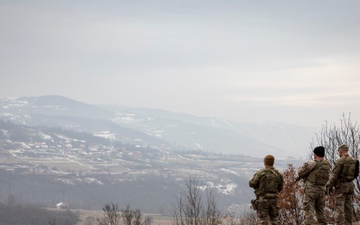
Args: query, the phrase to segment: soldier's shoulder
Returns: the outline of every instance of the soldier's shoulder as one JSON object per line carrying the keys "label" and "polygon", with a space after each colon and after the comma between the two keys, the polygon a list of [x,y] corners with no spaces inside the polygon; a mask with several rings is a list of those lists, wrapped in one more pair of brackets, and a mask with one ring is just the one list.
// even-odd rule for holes
{"label": "soldier's shoulder", "polygon": [[[271,168],[273,169],[269,170],[271,173],[275,172],[275,173],[281,177],[284,175],[278,170],[275,168]],[[274,171],[272,172],[270,171]]]}
{"label": "soldier's shoulder", "polygon": [[345,161],[346,158],[345,157],[341,157],[335,161],[335,164],[339,164]]}
{"label": "soldier's shoulder", "polygon": [[263,168],[265,169],[261,169],[261,170],[257,172],[260,174],[264,174],[268,172],[269,170],[267,168]]}
{"label": "soldier's shoulder", "polygon": [[264,174],[266,172],[265,169],[260,169],[262,170],[258,170],[254,175],[254,176],[258,176]]}
{"label": "soldier's shoulder", "polygon": [[319,161],[317,160],[309,160],[307,163],[307,168],[310,170],[312,170],[316,165]]}
{"label": "soldier's shoulder", "polygon": [[316,160],[309,160],[307,161],[303,164],[301,168],[306,169],[308,169],[310,167],[314,167],[316,164]]}
{"label": "soldier's shoulder", "polygon": [[355,157],[349,156],[346,158],[348,159],[347,162],[350,163],[355,163],[357,160]]}
{"label": "soldier's shoulder", "polygon": [[324,163],[328,165],[330,165],[330,162],[328,160],[324,159],[323,162]]}

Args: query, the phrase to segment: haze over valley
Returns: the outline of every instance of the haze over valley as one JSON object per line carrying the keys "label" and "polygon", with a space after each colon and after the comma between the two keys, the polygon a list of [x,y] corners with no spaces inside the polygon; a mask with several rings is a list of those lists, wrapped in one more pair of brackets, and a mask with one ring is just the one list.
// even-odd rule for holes
{"label": "haze over valley", "polygon": [[165,214],[184,184],[184,180],[188,179],[190,175],[200,177],[204,187],[213,188],[219,196],[220,203],[226,209],[233,207],[246,207],[253,194],[248,185],[248,180],[257,169],[262,168],[262,158],[264,154],[273,153],[277,158],[276,165],[284,170],[288,163],[300,164],[300,157],[306,159],[308,150],[304,149],[300,155],[296,156],[297,149],[279,149],[274,139],[286,137],[282,142],[295,147],[301,136],[305,140],[312,129],[283,124],[243,124],[211,118],[204,118],[156,109],[144,109],[115,106],[96,106],[59,96],[40,96],[36,97],[7,98],[0,101],[0,121],[1,167],[0,198],[5,202],[9,195],[14,195],[19,202],[38,204],[51,207],[60,202],[68,202],[72,208],[99,209],[107,202],[129,203],[148,212]]}

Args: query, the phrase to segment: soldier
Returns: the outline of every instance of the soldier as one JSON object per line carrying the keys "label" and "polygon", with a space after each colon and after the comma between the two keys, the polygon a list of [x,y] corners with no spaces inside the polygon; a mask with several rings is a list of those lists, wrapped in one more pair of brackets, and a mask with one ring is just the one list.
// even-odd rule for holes
{"label": "soldier", "polygon": [[300,178],[304,179],[304,188],[305,188],[303,201],[303,205],[305,220],[305,225],[310,225],[314,224],[314,214],[316,214],[317,222],[322,225],[326,224],[325,206],[326,196],[325,197],[326,189],[326,185],[328,181],[330,172],[330,163],[324,159],[325,152],[325,148],[322,146],[317,146],[313,151],[314,155],[314,160],[310,160],[303,165],[299,170],[298,174]]}
{"label": "soldier", "polygon": [[267,155],[264,159],[264,166],[265,168],[255,173],[253,177],[249,182],[249,186],[255,189],[256,201],[252,200],[253,208],[257,211],[257,215],[259,219],[259,224],[268,224],[269,218],[272,225],[279,225],[278,218],[279,213],[277,205],[278,199],[278,193],[282,190],[283,186],[283,175],[277,170],[273,167],[275,159],[273,155]]}
{"label": "soldier", "polygon": [[[347,145],[343,144],[338,147],[338,153],[340,158],[336,160],[335,165],[333,169],[332,174],[326,186],[329,194],[334,194],[335,204],[335,209],[334,207],[335,215],[335,220],[336,224],[343,224],[348,225],[352,224],[352,220],[353,210],[352,203],[354,192],[354,185],[353,181],[355,177],[356,165],[356,161],[353,157],[349,156],[348,147]],[[335,188],[335,191],[332,189]]]}

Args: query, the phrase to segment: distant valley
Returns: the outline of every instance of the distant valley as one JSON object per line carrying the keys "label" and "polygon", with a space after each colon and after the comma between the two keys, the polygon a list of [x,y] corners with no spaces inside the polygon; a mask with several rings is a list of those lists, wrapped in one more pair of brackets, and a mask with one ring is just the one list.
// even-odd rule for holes
{"label": "distant valley", "polygon": [[219,195],[219,202],[225,209],[247,204],[254,194],[248,186],[248,180],[257,169],[262,168],[262,156],[271,153],[277,156],[276,165],[284,170],[289,162],[298,165],[307,157],[309,149],[302,147],[308,145],[315,129],[283,124],[242,124],[214,118],[204,118],[153,109],[140,109],[117,106],[94,106],[60,96],[43,96],[38,97],[7,98],[0,100],[0,202],[9,201],[9,196],[14,196],[16,201],[51,206],[63,201],[69,202],[71,208],[100,209],[106,202],[116,202],[120,205],[130,204],[147,212],[167,214],[169,206],[174,202],[186,179],[191,175],[200,177],[205,187],[215,189]]}

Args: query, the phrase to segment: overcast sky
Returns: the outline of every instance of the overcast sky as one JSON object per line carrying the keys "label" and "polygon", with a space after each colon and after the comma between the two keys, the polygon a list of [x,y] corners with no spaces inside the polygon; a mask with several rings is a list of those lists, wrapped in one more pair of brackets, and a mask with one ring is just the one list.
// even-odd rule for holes
{"label": "overcast sky", "polygon": [[28,96],[60,95],[90,104],[118,104],[131,107],[157,108],[187,114],[216,117],[235,121],[260,123],[273,121],[308,126],[321,126],[327,121],[334,124],[344,115],[350,112],[353,120],[360,121],[360,0],[348,1],[291,1],[191,0],[93,1],[89,0],[67,1],[36,1],[0,0],[0,71],[1,75],[0,98]]}

